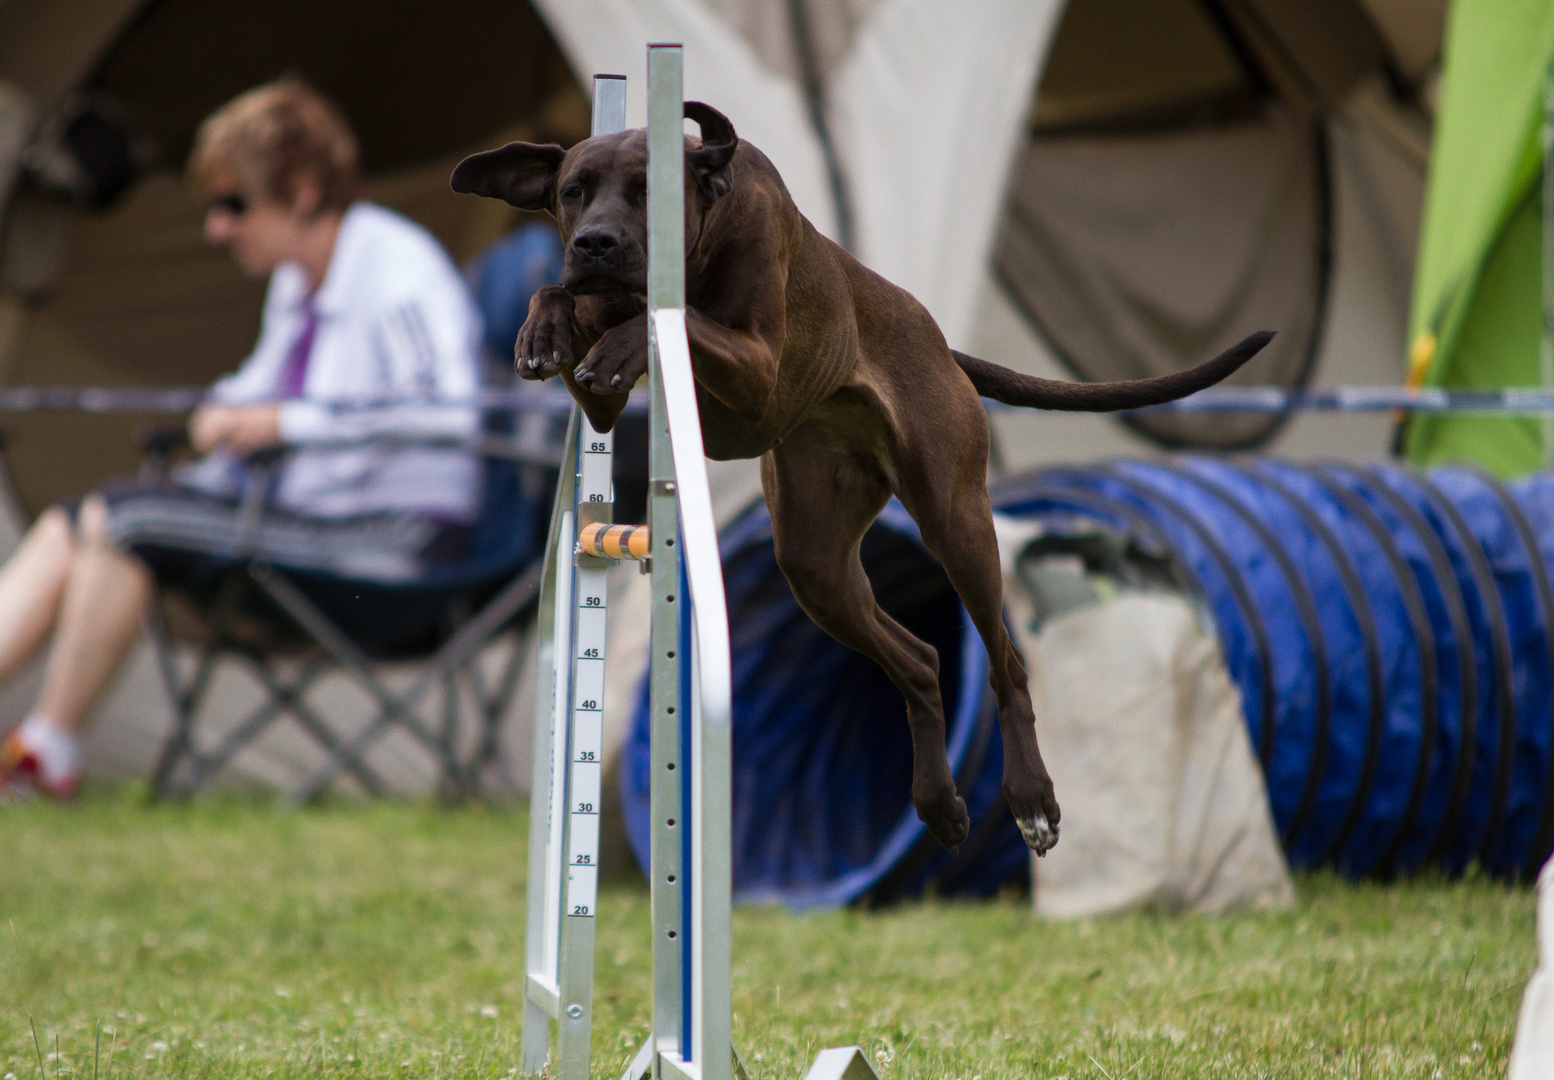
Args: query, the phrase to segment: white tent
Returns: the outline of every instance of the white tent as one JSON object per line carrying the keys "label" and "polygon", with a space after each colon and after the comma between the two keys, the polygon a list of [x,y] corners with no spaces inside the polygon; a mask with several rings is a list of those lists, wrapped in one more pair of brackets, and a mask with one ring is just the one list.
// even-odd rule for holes
{"label": "white tent", "polygon": [[[1302,5],[1204,0],[996,0],[970,5],[920,0],[705,0],[539,0],[574,64],[587,69],[640,67],[641,39],[682,39],[688,46],[687,94],[715,102],[780,165],[802,210],[872,267],[914,293],[934,314],[952,345],[1034,373],[1062,374],[1052,347],[1086,378],[1121,377],[1189,364],[1264,324],[1283,331],[1283,341],[1245,373],[1248,381],[1395,382],[1400,374],[1414,240],[1427,153],[1428,118],[1421,104],[1439,44],[1443,0],[1330,0]],[[1149,448],[1110,420],[1024,415],[996,420],[1009,464]],[[1380,454],[1390,434],[1386,420],[1311,418],[1292,424],[1272,448],[1293,453]],[[1011,283],[1021,212],[1039,205],[1058,238],[1042,277]],[[1045,296],[1086,273],[1095,282],[1037,333],[1019,293]],[[1165,434],[1208,446],[1255,437],[1266,423],[1220,419]],[[1322,161],[1312,162],[1306,130],[1320,125]],[[1123,341],[1105,357],[1108,336],[1131,330],[1149,341]],[[1264,302],[1246,301],[1249,278],[1264,291]],[[1224,121],[1204,114],[1209,107],[1232,111]]]}
{"label": "white tent", "polygon": [[[199,210],[183,192],[176,170],[197,120],[237,90],[285,71],[297,71],[340,99],[362,132],[371,195],[420,218],[462,259],[511,226],[516,216],[498,204],[449,194],[445,176],[461,154],[516,137],[573,141],[586,132],[585,79],[599,70],[633,77],[629,116],[641,120],[645,41],[686,43],[686,95],[713,103],[776,162],[800,207],[818,227],[927,304],[953,346],[1034,374],[1099,376],[1201,357],[1276,309],[1243,303],[1238,286],[1294,253],[1315,268],[1325,250],[1330,273],[1294,279],[1311,297],[1277,328],[1311,346],[1256,378],[1309,376],[1317,385],[1398,380],[1428,131],[1427,101],[1445,0],[986,0],[533,0],[532,5],[463,0],[433,7],[345,0],[0,0],[0,383],[157,384],[207,381],[238,361],[256,328],[259,292],[199,240]],[[47,119],[85,91],[161,148],[160,165],[107,211],[72,210],[14,184],[18,155]],[[52,416],[3,419],[18,521],[132,463],[128,419]],[[1305,192],[1327,193],[1327,228],[1258,230],[1298,201],[1278,194],[1282,159],[1252,144],[1198,154],[1165,152],[1204,133],[1235,142],[1237,116],[1321,125],[1326,156]],[[1000,413],[993,419],[1005,465],[1159,449],[1112,418]],[[139,660],[99,730],[143,733],[102,747],[97,765],[139,770],[163,713],[148,666]],[[1285,426],[1270,447],[1282,453],[1369,456],[1386,450],[1387,420],[1307,417]],[[1203,213],[1202,169],[1218,159],[1231,180],[1224,221]],[[1082,313],[1056,319],[1041,277],[1077,254],[1088,261],[1055,276]],[[1142,207],[1169,227],[1151,245],[1116,219]],[[294,766],[284,746],[249,771],[273,779]],[[1105,336],[1141,310],[1152,313],[1119,340],[1147,342],[1131,352]],[[728,491],[755,493],[753,468],[726,470]],[[1047,239],[1032,247],[1022,214],[1035,201]],[[1192,73],[1225,69],[1227,49],[1239,71],[1215,84]],[[1206,102],[1231,111],[1183,113]]]}

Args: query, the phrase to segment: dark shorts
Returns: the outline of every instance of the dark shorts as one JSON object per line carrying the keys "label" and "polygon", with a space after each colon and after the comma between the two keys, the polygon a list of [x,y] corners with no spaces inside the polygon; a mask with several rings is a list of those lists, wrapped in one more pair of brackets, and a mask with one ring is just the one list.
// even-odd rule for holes
{"label": "dark shorts", "polygon": [[[468,551],[472,527],[408,514],[381,514],[332,521],[268,509],[255,521],[237,501],[165,482],[128,479],[108,482],[97,492],[107,503],[109,536],[116,546],[141,558],[162,587],[177,589],[198,601],[211,601],[232,569],[255,559],[292,573],[305,590],[337,617],[368,629],[386,613],[401,613],[416,623],[415,582],[430,571],[461,561]],[[377,604],[363,594],[362,585],[387,587]],[[63,507],[74,516],[76,504]]]}

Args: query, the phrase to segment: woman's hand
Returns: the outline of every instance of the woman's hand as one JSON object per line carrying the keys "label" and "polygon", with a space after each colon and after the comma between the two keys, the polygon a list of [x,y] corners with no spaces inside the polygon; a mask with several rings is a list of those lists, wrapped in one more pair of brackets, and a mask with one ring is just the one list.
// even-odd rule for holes
{"label": "woman's hand", "polygon": [[242,455],[280,443],[280,405],[271,404],[230,406],[209,404],[200,407],[190,418],[188,427],[191,444],[198,453],[207,453],[219,447]]}

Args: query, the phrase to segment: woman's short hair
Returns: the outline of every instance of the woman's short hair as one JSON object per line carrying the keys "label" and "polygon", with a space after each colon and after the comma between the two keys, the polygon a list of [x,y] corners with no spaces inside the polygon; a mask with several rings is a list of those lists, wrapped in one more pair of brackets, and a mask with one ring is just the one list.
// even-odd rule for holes
{"label": "woman's short hair", "polygon": [[335,103],[298,79],[286,78],[251,89],[234,99],[206,119],[198,131],[188,165],[190,180],[206,193],[234,177],[250,195],[290,204],[304,178],[312,180],[320,188],[320,210],[345,210],[360,194],[358,143],[342,111]]}

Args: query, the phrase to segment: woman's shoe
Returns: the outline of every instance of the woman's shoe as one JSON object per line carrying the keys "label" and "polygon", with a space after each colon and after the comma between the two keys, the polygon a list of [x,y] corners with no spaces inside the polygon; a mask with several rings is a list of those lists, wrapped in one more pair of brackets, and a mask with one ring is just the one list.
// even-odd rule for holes
{"label": "woman's shoe", "polygon": [[79,752],[73,737],[56,729],[41,730],[41,726],[30,720],[8,733],[0,747],[0,798],[25,796],[35,792],[61,801],[73,798],[79,789],[82,778],[79,763]]}

